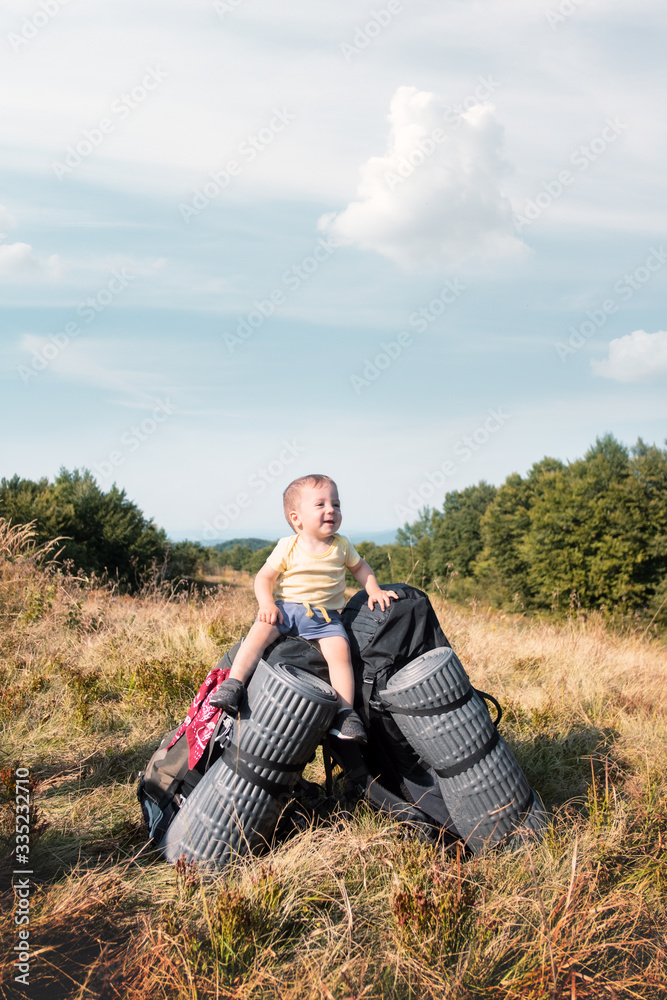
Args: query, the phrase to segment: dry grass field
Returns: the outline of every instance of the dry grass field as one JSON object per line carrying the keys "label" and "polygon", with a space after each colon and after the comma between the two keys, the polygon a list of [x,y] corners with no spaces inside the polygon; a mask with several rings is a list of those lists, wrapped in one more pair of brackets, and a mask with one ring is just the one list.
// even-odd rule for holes
{"label": "dry grass field", "polygon": [[[554,818],[544,843],[515,853],[499,850],[469,859],[453,848],[422,843],[364,807],[309,824],[259,857],[242,859],[223,876],[204,882],[195,870],[167,865],[148,849],[135,794],[136,778],[163,734],[180,719],[209,668],[249,625],[255,611],[248,577],[233,576],[206,595],[171,597],[156,587],[132,598],[43,568],[48,555],[33,550],[28,529],[10,529],[0,520],[0,641],[2,754],[0,768],[2,889],[0,996],[55,1000],[186,998],[357,1000],[385,997],[400,1000],[592,1000],[667,997],[667,699],[667,646],[644,625],[612,632],[594,614],[556,623],[461,607],[433,597],[442,626],[477,686],[496,695],[506,709],[501,729]],[[31,770],[31,985],[15,983],[16,905],[12,884],[16,768]]]}

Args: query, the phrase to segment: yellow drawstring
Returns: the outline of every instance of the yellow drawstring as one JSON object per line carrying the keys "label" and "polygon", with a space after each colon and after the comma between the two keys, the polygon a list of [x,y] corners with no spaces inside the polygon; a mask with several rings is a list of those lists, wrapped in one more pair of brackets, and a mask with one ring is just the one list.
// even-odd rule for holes
{"label": "yellow drawstring", "polygon": [[[320,611],[324,618],[326,623],[331,623],[331,620],[325,608],[316,605],[316,610]],[[307,602],[303,602],[303,605],[306,609],[306,617],[312,618],[314,615],[309,603]]]}

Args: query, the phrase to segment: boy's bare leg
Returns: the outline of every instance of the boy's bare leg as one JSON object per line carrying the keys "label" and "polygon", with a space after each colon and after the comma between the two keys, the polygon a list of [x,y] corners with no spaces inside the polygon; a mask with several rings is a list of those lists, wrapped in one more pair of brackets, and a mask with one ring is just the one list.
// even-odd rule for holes
{"label": "boy's bare leg", "polygon": [[222,709],[232,715],[236,715],[240,709],[245,693],[244,689],[245,683],[253,673],[267,645],[278,636],[279,630],[273,625],[257,620],[252,626],[246,638],[239,648],[228,676],[215,690],[210,696],[210,703],[213,707]]}
{"label": "boy's bare leg", "polygon": [[267,646],[280,634],[277,626],[256,620],[251,627],[245,639],[242,643],[235,657],[229,676],[244,683],[249,679]]}
{"label": "boy's bare leg", "polygon": [[352,709],[354,700],[354,675],[351,660],[349,643],[341,636],[328,636],[319,639],[320,649],[328,665],[331,685],[338,695],[342,707]]}
{"label": "boy's bare leg", "polygon": [[362,721],[354,710],[354,675],[351,660],[349,643],[341,636],[328,636],[319,640],[320,649],[328,665],[331,684],[339,697],[340,709],[333,722],[330,732],[338,738],[362,744],[367,742],[367,734]]}

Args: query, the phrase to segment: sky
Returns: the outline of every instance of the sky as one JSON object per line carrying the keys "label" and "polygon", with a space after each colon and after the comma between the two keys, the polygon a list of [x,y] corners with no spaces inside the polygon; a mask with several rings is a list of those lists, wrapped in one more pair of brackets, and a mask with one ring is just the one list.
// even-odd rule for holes
{"label": "sky", "polygon": [[344,531],[355,539],[387,537],[425,505],[440,506],[446,493],[483,480],[497,484],[548,455],[572,462],[609,431],[623,442],[665,443],[667,400],[667,203],[664,196],[667,7],[659,0],[245,0],[4,0],[0,28],[0,284],[1,476],[54,477],[60,468],[90,468],[103,490],[115,483],[172,537],[212,542],[238,537],[287,535],[280,497],[289,480],[310,472],[327,473],[340,485]]}

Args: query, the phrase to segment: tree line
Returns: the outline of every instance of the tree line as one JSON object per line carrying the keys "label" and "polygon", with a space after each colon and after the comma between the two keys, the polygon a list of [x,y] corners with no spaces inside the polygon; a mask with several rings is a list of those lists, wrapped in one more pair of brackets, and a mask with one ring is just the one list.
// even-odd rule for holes
{"label": "tree line", "polygon": [[403,568],[406,547],[410,550],[413,579],[424,586],[442,588],[455,598],[479,597],[496,606],[562,610],[571,608],[644,609],[664,619],[667,600],[667,450],[645,444],[641,439],[630,449],[609,434],[597,440],[582,458],[569,463],[546,457],[532,466],[527,475],[510,474],[499,488],[484,482],[447,494],[441,509],[423,509],[414,522],[399,529],[396,546],[372,547],[367,543],[359,548],[385,581],[392,560]]}
{"label": "tree line", "polygon": [[[580,608],[643,610],[662,622],[667,620],[667,450],[639,441],[629,449],[610,435],[598,439],[582,459],[567,463],[546,456],[525,474],[511,473],[499,487],[483,482],[447,494],[441,509],[426,508],[397,532],[396,544],[382,545],[362,541],[357,547],[382,583],[408,581],[423,588],[439,590],[458,600],[477,598],[498,607],[558,611]],[[109,575],[131,591],[151,573],[170,579],[194,579],[229,568],[256,573],[275,543],[264,539],[238,539],[209,547],[190,541],[174,543],[115,485],[105,493],[88,470],[60,471],[53,482],[15,477],[0,480],[0,515],[15,523],[35,522],[38,543],[60,537],[57,559],[86,574]]]}

